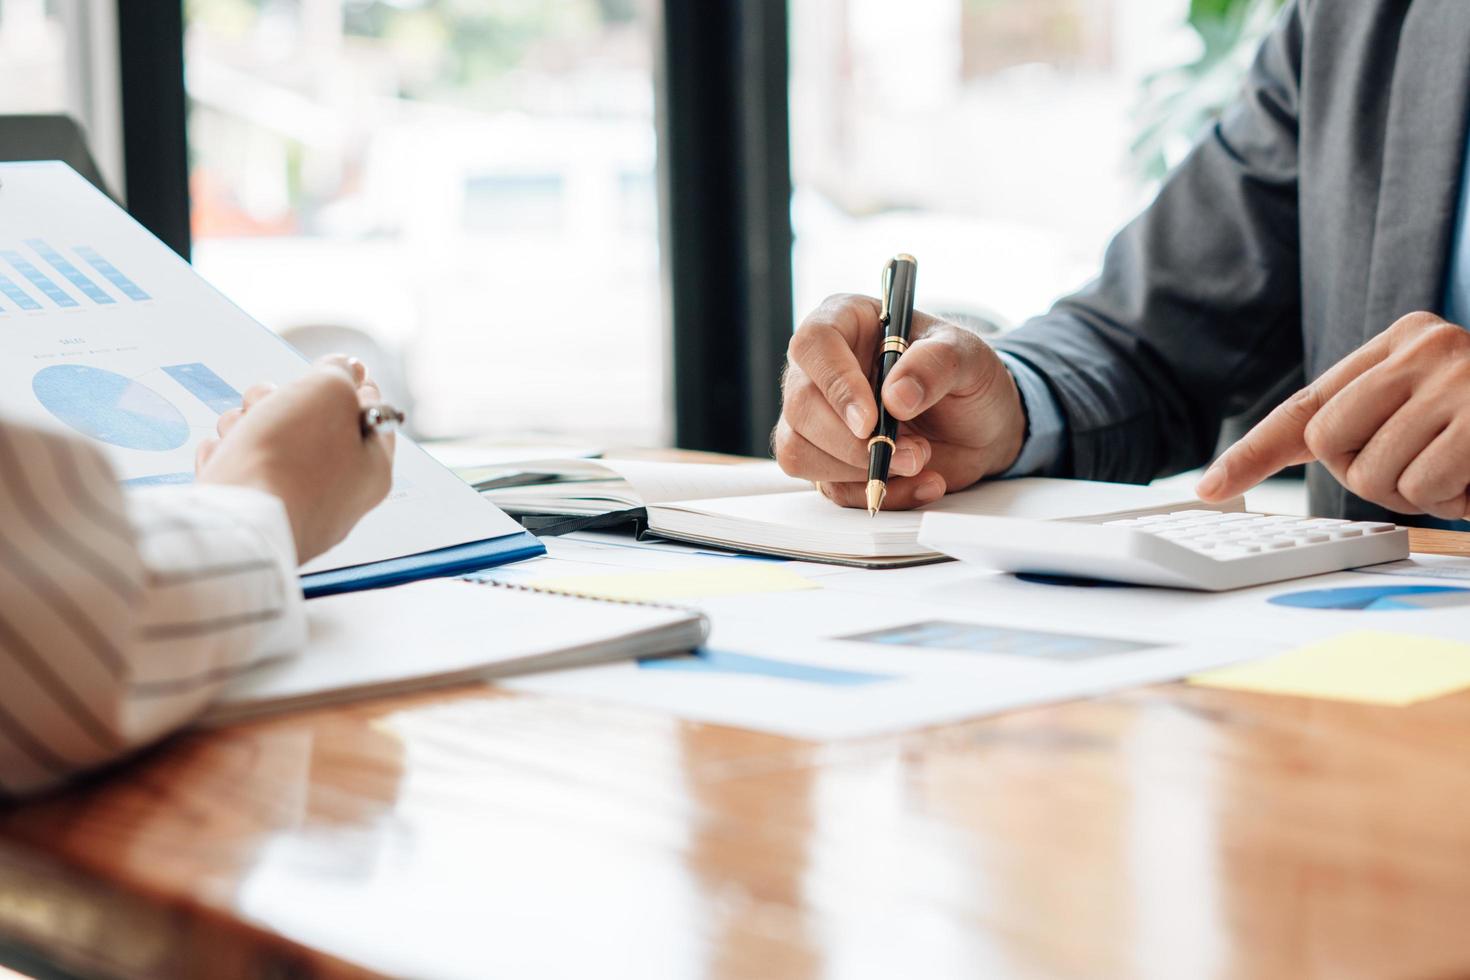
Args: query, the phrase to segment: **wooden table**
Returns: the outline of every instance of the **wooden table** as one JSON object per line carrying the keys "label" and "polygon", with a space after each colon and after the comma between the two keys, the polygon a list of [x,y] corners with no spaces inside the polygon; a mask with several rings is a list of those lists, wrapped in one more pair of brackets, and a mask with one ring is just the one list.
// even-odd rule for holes
{"label": "wooden table", "polygon": [[[13,963],[124,977],[347,977],[370,973],[503,978],[1129,977],[1461,977],[1470,975],[1470,694],[1399,709],[1228,693],[1170,684],[906,735],[824,746],[620,709],[512,695],[479,686],[308,713],[177,739],[110,777],[0,814],[0,930]],[[1419,534],[1415,549],[1470,553],[1470,537]]]}

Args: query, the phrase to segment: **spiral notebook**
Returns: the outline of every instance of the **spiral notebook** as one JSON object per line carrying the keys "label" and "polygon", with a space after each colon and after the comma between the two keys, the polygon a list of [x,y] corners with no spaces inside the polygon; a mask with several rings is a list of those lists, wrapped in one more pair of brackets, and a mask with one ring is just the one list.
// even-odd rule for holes
{"label": "spiral notebook", "polygon": [[699,646],[707,636],[708,622],[701,613],[668,606],[598,599],[499,583],[438,580],[414,583],[383,591],[337,595],[308,602],[309,638],[306,650],[298,656],[271,661],[245,673],[228,686],[201,722],[206,725],[222,724],[266,714],[458,683],[685,652]]}

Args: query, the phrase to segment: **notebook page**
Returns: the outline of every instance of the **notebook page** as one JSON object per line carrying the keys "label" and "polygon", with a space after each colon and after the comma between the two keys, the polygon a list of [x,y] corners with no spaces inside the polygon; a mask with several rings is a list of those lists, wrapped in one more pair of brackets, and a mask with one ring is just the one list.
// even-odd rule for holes
{"label": "notebook page", "polygon": [[608,459],[597,462],[627,480],[645,505],[660,504],[675,501],[695,501],[710,498],[739,497],[811,491],[811,483],[786,476],[774,462],[726,465],[693,463],[672,463]]}
{"label": "notebook page", "polygon": [[829,550],[820,546],[821,541],[842,541],[848,545],[884,539],[895,541],[916,541],[923,511],[884,511],[870,517],[865,510],[840,507],[812,489],[804,492],[673,502],[650,512],[651,526],[656,530],[686,530],[695,534],[706,522],[717,523],[733,541],[741,536],[728,533],[744,529],[750,534],[753,544],[777,544],[820,551]]}
{"label": "notebook page", "polygon": [[230,683],[206,718],[214,722],[274,704],[305,703],[337,699],[345,692],[379,693],[416,688],[437,680],[498,676],[529,669],[567,666],[571,663],[605,661],[611,657],[666,653],[698,645],[703,635],[696,615],[664,607],[594,601],[460,581],[436,580],[369,592],[349,593],[308,602],[308,647],[298,656],[273,662]]}
{"label": "notebook page", "polygon": [[884,511],[871,517],[863,510],[839,507],[813,490],[794,493],[670,502],[649,513],[652,528],[677,536],[678,532],[699,534],[706,529],[727,540],[747,542],[752,547],[782,547],[820,553],[887,555],[930,552],[916,541],[924,512],[944,512],[1048,520],[1063,520],[1132,511],[1190,506],[1191,501],[1180,499],[1177,490],[1084,481],[1028,478],[987,483],[946,497],[917,511]]}

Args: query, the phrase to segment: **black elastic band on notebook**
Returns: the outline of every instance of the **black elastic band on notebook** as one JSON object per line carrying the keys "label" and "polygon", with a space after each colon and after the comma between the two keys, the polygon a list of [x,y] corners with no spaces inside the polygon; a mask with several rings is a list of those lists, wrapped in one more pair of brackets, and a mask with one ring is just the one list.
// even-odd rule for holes
{"label": "black elastic band on notebook", "polygon": [[553,537],[586,530],[631,529],[635,536],[641,536],[647,529],[647,512],[644,507],[587,516],[568,518],[552,515],[523,515],[516,518],[529,531],[539,537]]}

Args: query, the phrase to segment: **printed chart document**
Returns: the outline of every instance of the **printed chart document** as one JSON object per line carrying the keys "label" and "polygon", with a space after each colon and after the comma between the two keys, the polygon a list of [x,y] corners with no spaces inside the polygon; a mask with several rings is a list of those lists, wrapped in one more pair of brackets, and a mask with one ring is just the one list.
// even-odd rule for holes
{"label": "printed chart document", "polygon": [[[512,513],[581,516],[633,508],[645,508],[648,529],[664,537],[769,555],[871,567],[897,566],[941,560],[941,555],[917,541],[923,513],[938,512],[1050,520],[1086,519],[1210,506],[1171,489],[1085,481],[1032,478],[987,482],[914,511],[884,511],[871,518],[865,511],[838,507],[803,481],[786,476],[774,463],[726,465],[599,460],[569,462],[560,475],[573,480],[601,473],[604,479],[492,491],[488,496]],[[1242,509],[1240,498],[1211,509]]]}
{"label": "printed chart document", "polygon": [[[243,389],[259,381],[285,382],[304,373],[308,364],[294,350],[223,297],[171,251],[66,165],[49,162],[0,165],[0,410],[41,424],[64,425],[100,443],[125,482],[137,486],[189,482],[197,443],[213,434],[218,416],[239,404]],[[542,551],[520,526],[405,438],[398,438],[392,493],[342,544],[303,568],[308,594],[382,584],[480,567]]]}
{"label": "printed chart document", "polygon": [[232,682],[203,720],[205,724],[221,724],[257,715],[439,685],[685,651],[700,645],[707,634],[707,621],[697,612],[629,602],[609,602],[511,587],[455,581],[416,582],[383,592],[331,596],[308,604],[309,642],[302,655],[267,663]]}
{"label": "printed chart document", "polygon": [[[504,682],[523,692],[635,706],[685,718],[816,740],[843,739],[885,734],[1173,679],[1284,649],[1270,643],[1242,643],[1226,635],[1202,634],[1186,622],[1190,598],[1168,590],[1073,588],[983,572],[955,563],[894,570],[863,570],[657,550],[576,535],[548,540],[549,556],[483,573],[484,578],[545,588],[580,587],[600,578],[599,591],[609,591],[619,573],[641,587],[661,571],[669,600],[702,611],[712,623],[709,640],[696,654],[541,673]],[[728,571],[751,566],[780,569],[797,582],[777,589],[774,581],[747,590]]]}

